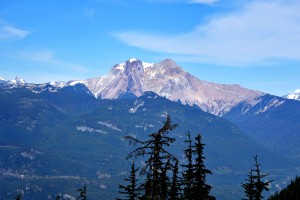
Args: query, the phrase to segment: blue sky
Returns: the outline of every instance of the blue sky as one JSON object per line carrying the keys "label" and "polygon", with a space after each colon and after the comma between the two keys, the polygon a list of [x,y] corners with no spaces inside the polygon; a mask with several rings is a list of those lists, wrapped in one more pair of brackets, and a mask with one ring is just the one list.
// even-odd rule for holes
{"label": "blue sky", "polygon": [[28,82],[47,82],[57,80],[65,81],[91,78],[106,74],[114,64],[123,62],[129,58],[134,57],[146,62],[158,62],[166,58],[172,59],[190,73],[202,80],[227,84],[239,84],[245,87],[277,95],[282,95],[290,92],[300,87],[300,1],[296,0],[108,0],[51,0],[46,1],[34,0],[10,0],[0,2],[0,77],[7,79],[12,79],[16,76],[23,78]]}

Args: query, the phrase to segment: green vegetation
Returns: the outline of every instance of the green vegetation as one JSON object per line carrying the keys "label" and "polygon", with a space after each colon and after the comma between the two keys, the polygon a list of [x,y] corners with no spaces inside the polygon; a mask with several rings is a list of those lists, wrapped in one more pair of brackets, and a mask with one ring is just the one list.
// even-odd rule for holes
{"label": "green vegetation", "polygon": [[[212,187],[206,183],[206,174],[212,174],[210,170],[206,169],[204,162],[205,158],[203,154],[204,145],[201,140],[201,136],[199,133],[195,138],[194,145],[189,132],[187,135],[188,139],[187,141],[188,147],[184,152],[188,163],[183,165],[182,165],[185,169],[182,174],[182,179],[178,175],[178,159],[166,150],[176,139],[168,136],[168,133],[176,128],[178,124],[172,124],[169,116],[168,115],[166,121],[163,126],[163,127],[156,132],[149,135],[149,139],[144,141],[139,140],[132,136],[127,136],[124,138],[132,144],[140,144],[141,146],[137,148],[128,155],[127,158],[138,157],[146,157],[145,166],[141,169],[140,174],[147,176],[144,180],[140,182],[140,187],[136,187],[136,180],[134,174],[138,171],[132,167],[130,178],[125,180],[131,184],[127,186],[120,186],[121,191],[118,193],[127,195],[126,199],[131,200],[139,199],[146,200],[171,200],[181,199],[188,200],[211,200],[215,198],[209,194]],[[172,173],[172,177],[168,176]],[[137,191],[133,191],[135,187]],[[139,193],[139,196],[135,195]]]}
{"label": "green vegetation", "polygon": [[268,200],[299,200],[300,198],[300,177],[297,176],[294,181],[293,179],[290,184],[285,188],[278,193],[277,191],[276,194],[272,195]]}

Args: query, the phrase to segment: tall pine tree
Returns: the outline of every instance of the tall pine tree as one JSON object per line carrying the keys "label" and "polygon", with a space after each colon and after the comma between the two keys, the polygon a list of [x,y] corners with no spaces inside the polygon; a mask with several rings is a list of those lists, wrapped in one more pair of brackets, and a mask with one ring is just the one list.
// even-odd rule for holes
{"label": "tall pine tree", "polygon": [[205,167],[204,163],[205,157],[203,156],[203,152],[205,144],[202,143],[202,138],[200,134],[198,134],[195,138],[195,144],[193,147],[193,153],[195,156],[195,162],[193,166],[194,168],[193,184],[192,191],[193,195],[193,199],[198,200],[206,200],[215,199],[215,198],[209,195],[210,191],[212,187],[206,183],[206,175],[208,174],[212,174],[212,172]]}
{"label": "tall pine tree", "polygon": [[191,135],[189,131],[188,133],[186,133],[187,138],[185,141],[185,143],[187,143],[188,148],[184,150],[184,152],[186,160],[186,164],[183,164],[182,167],[185,168],[185,171],[183,171],[182,176],[183,176],[183,180],[182,180],[184,188],[183,189],[184,195],[184,199],[186,200],[190,200],[192,199],[193,175],[194,177],[193,160],[192,155],[193,153]]}
{"label": "tall pine tree", "polygon": [[[142,141],[138,140],[131,136],[123,137],[131,143],[142,145],[130,153],[127,157],[128,158],[133,156],[138,157],[142,157],[146,156],[148,158],[145,162],[146,164],[141,173],[147,175],[145,182],[143,183],[144,189],[143,199],[160,200],[164,200],[166,195],[165,189],[166,179],[166,175],[170,168],[168,165],[172,166],[171,161],[176,161],[177,159],[164,148],[167,147],[175,141],[175,139],[168,136],[169,131],[171,131],[177,127],[177,124],[172,124],[171,121],[170,116],[167,116],[167,118],[162,128],[161,128],[156,132],[149,135],[150,140]],[[170,162],[170,164],[167,163]]]}
{"label": "tall pine tree", "polygon": [[243,200],[261,200],[265,197],[263,197],[263,192],[265,191],[269,191],[268,185],[273,181],[263,181],[262,179],[268,176],[268,174],[261,174],[260,165],[262,165],[258,163],[258,160],[257,155],[253,157],[255,162],[254,165],[255,168],[250,170],[250,172],[248,176],[248,179],[246,179],[246,183],[243,183],[242,186],[244,189],[244,191],[246,199]]}
{"label": "tall pine tree", "polygon": [[130,183],[127,186],[119,185],[119,190],[120,188],[119,194],[126,195],[126,198],[124,199],[117,198],[117,200],[137,200],[139,196],[138,197],[138,193],[139,189],[137,185],[137,181],[136,174],[139,169],[137,168],[135,168],[135,164],[133,163],[132,162],[129,178],[125,178],[124,180]]}
{"label": "tall pine tree", "polygon": [[179,174],[178,161],[176,161],[172,171],[173,173],[172,180],[169,192],[169,200],[180,200],[182,199],[181,190],[181,185],[182,183],[179,177]]}
{"label": "tall pine tree", "polygon": [[256,192],[255,187],[254,180],[253,171],[252,168],[249,172],[248,177],[249,178],[244,180],[247,182],[243,183],[242,184],[243,190],[244,188],[245,198],[242,200],[254,200],[255,192]]}
{"label": "tall pine tree", "polygon": [[187,134],[187,140],[184,141],[188,144],[188,148],[184,150],[185,156],[188,162],[184,165],[181,165],[186,169],[183,173],[184,196],[184,200],[206,200],[215,199],[214,197],[209,195],[211,188],[211,186],[206,183],[206,174],[212,174],[211,171],[206,168],[204,164],[205,157],[203,155],[204,145],[201,140],[201,135],[199,134],[195,137],[195,141],[194,146],[189,131]]}
{"label": "tall pine tree", "polygon": [[263,195],[263,191],[269,191],[268,185],[273,181],[265,181],[265,183],[262,179],[268,176],[268,174],[261,174],[260,167],[261,164],[258,163],[258,160],[257,156],[258,155],[254,156],[255,164],[254,163],[255,169],[253,170],[255,173],[254,177],[255,181],[255,187],[256,191],[254,196],[255,198],[255,200],[260,200],[264,198],[262,195]]}

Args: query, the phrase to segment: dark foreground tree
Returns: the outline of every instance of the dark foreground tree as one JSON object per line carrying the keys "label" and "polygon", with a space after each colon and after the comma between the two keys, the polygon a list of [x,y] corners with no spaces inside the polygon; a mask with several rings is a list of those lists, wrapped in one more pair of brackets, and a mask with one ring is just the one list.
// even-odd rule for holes
{"label": "dark foreground tree", "polygon": [[185,169],[182,174],[183,178],[183,184],[184,188],[183,189],[184,195],[184,199],[189,200],[193,199],[192,198],[192,184],[194,173],[193,159],[192,155],[193,153],[191,135],[189,131],[186,135],[187,136],[187,140],[186,138],[185,143],[187,143],[188,148],[184,150],[184,152],[186,160],[187,163],[182,165],[183,169],[184,167]]}
{"label": "dark foreground tree", "polygon": [[247,182],[243,183],[242,182],[242,186],[244,190],[245,196],[246,197],[242,199],[245,200],[254,200],[255,192],[256,192],[255,187],[254,180],[253,171],[252,169],[249,171],[248,178],[244,180]]}
{"label": "dark foreground tree", "polygon": [[137,181],[136,174],[139,169],[137,168],[135,168],[135,164],[133,162],[132,164],[130,173],[129,178],[125,178],[124,180],[129,183],[127,186],[119,185],[119,190],[120,188],[119,194],[125,195],[126,198],[123,199],[117,198],[117,200],[137,200],[139,196],[138,197],[138,192],[139,190],[137,185]]}
{"label": "dark foreground tree", "polygon": [[210,170],[208,170],[204,164],[205,157],[203,155],[204,145],[201,140],[201,136],[199,133],[195,138],[194,146],[189,131],[187,134],[188,139],[184,141],[188,144],[188,148],[184,150],[185,156],[188,162],[182,166],[186,169],[183,173],[184,196],[184,200],[205,200],[216,199],[210,195],[211,186],[206,183],[206,178],[207,174],[212,174]]}
{"label": "dark foreground tree", "polygon": [[136,149],[129,154],[126,158],[131,158],[132,156],[139,157],[146,157],[145,166],[141,171],[141,174],[146,176],[145,182],[142,185],[144,194],[142,194],[142,199],[161,200],[166,199],[166,176],[169,170],[174,165],[170,162],[172,161],[174,162],[178,160],[164,148],[167,147],[175,141],[175,139],[168,136],[169,131],[171,131],[177,127],[177,124],[172,124],[169,115],[167,118],[162,128],[161,128],[156,132],[149,135],[150,139],[145,141],[141,141],[131,136],[123,137],[127,140],[132,144],[140,144],[141,146]]}
{"label": "dark foreground tree", "polygon": [[263,196],[263,192],[265,191],[269,191],[268,185],[273,181],[269,181],[267,180],[265,181],[261,179],[268,177],[266,176],[270,176],[267,174],[262,174],[261,172],[260,165],[262,165],[258,163],[258,160],[257,155],[253,157],[255,162],[254,165],[255,168],[250,170],[250,172],[248,176],[248,179],[246,179],[246,183],[243,183],[242,186],[244,188],[245,196],[246,197],[245,200],[252,200],[250,199],[256,200],[260,200],[264,198]]}
{"label": "dark foreground tree", "polygon": [[214,197],[209,195],[210,191],[212,187],[206,183],[206,175],[211,174],[213,173],[205,167],[204,163],[205,157],[203,156],[203,152],[205,144],[202,143],[202,138],[200,134],[198,134],[195,138],[195,144],[193,147],[193,153],[195,156],[193,184],[192,191],[193,195],[193,199],[198,200],[206,200],[215,199]]}
{"label": "dark foreground tree", "polygon": [[178,161],[176,161],[174,166],[172,172],[173,173],[172,180],[169,192],[169,200],[178,200],[182,199],[181,191],[181,187],[182,183],[178,175],[179,175]]}
{"label": "dark foreground tree", "polygon": [[79,192],[79,196],[76,198],[82,200],[87,200],[87,189],[86,188],[88,187],[84,186],[83,187],[83,188],[78,189],[77,192]]}
{"label": "dark foreground tree", "polygon": [[15,200],[21,200],[22,199],[22,195],[20,194],[18,194],[15,198]]}
{"label": "dark foreground tree", "polygon": [[276,194],[272,195],[268,200],[299,200],[300,198],[300,177],[296,177],[294,181],[293,179],[290,184],[285,188],[278,193],[277,191]]}

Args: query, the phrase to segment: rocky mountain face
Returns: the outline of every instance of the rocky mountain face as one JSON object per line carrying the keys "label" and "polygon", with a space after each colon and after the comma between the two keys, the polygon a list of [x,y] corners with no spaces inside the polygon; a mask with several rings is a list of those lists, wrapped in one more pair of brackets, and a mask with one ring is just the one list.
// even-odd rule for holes
{"label": "rocky mountain face", "polygon": [[93,78],[83,81],[83,82],[96,97],[104,99],[115,99],[130,94],[139,97],[146,91],[151,91],[156,93],[173,101],[179,101],[183,104],[199,106],[204,111],[220,116],[224,115],[226,113],[233,107],[239,103],[245,101],[250,104],[253,105],[257,103],[256,97],[257,98],[263,95],[263,93],[247,89],[237,85],[228,85],[202,81],[185,71],[173,61],[168,59],[156,64],[146,63],[136,59],[129,59],[124,63],[113,66],[108,75],[102,76],[97,78]]}
{"label": "rocky mountain face", "polygon": [[[283,153],[298,159],[300,151],[299,145],[300,139],[299,132],[300,126],[297,122],[300,117],[299,109],[300,105],[299,101],[288,100],[283,98],[244,88],[238,85],[228,85],[202,81],[185,71],[173,61],[168,59],[156,64],[142,62],[136,59],[130,59],[124,63],[113,66],[108,75],[97,78],[93,78],[82,82],[87,86],[96,97],[104,99],[114,99],[126,97],[138,97],[146,91],[151,91],[172,101],[193,106],[195,105],[201,108],[202,110],[227,119],[240,127],[244,133],[256,141],[268,148],[279,153]],[[300,91],[296,90],[293,94],[287,96],[287,98],[298,99]]]}
{"label": "rocky mountain face", "polygon": [[300,100],[300,89],[298,89],[296,90],[290,94],[282,96],[284,97],[284,98],[296,100]]}

